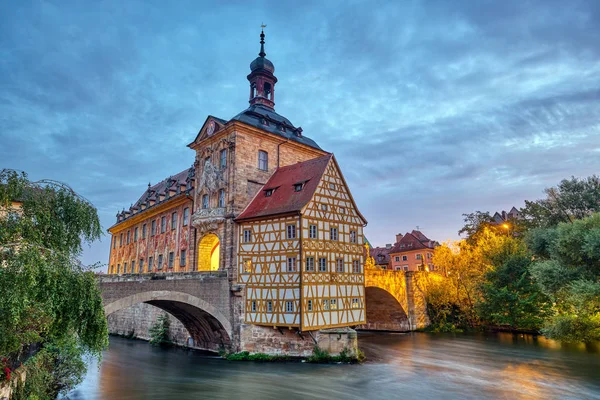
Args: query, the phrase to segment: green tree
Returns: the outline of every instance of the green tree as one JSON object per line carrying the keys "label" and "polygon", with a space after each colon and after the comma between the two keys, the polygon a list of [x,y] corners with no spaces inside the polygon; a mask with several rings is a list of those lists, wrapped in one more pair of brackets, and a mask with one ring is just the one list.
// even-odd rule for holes
{"label": "green tree", "polygon": [[531,257],[522,241],[512,237],[507,237],[500,246],[487,256],[491,263],[492,267],[484,276],[484,280],[480,286],[481,296],[476,308],[481,319],[488,324],[506,327],[515,330],[526,330],[539,331],[543,325],[544,321],[551,313],[551,303],[549,298],[543,293],[530,274]]}
{"label": "green tree", "polygon": [[487,212],[476,211],[472,213],[463,214],[465,224],[458,232],[459,235],[466,235],[467,239],[471,237],[485,227],[489,227],[494,221],[491,215]]}
{"label": "green tree", "polygon": [[552,227],[562,222],[570,222],[587,217],[596,212],[600,212],[600,178],[595,175],[581,179],[573,177],[563,180],[555,187],[545,189],[546,198],[534,201],[525,201],[526,206],[520,211],[524,218],[523,222],[529,228],[535,228],[539,227],[543,228]]}
{"label": "green tree", "polygon": [[[66,391],[81,379],[85,371],[82,356],[89,355],[99,356],[108,343],[107,328],[100,293],[92,270],[81,265],[78,260],[84,243],[89,243],[99,238],[101,231],[96,209],[66,185],[51,181],[30,182],[25,174],[3,169],[0,173],[0,358],[8,358],[11,369],[25,362],[32,373],[28,375],[27,386],[20,391],[24,397],[54,398],[58,391]],[[36,379],[34,371],[38,371],[38,377],[45,373],[48,379]]]}
{"label": "green tree", "polygon": [[149,332],[150,334],[150,343],[153,345],[158,345],[163,346],[172,344],[169,335],[170,321],[168,316],[166,313],[162,313],[157,319],[156,323],[152,325]]}
{"label": "green tree", "polygon": [[535,261],[531,267],[531,274],[547,296],[552,300],[554,314],[545,325],[543,332],[548,337],[564,341],[579,341],[588,342],[600,339],[600,212],[585,218],[561,223],[555,227],[530,230],[526,239],[535,256]]}

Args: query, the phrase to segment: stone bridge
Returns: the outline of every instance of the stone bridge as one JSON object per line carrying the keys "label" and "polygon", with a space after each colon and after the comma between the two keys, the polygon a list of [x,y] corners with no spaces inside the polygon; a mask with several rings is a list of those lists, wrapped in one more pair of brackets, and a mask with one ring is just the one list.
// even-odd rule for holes
{"label": "stone bridge", "polygon": [[365,294],[367,323],[356,328],[366,330],[403,331],[411,331],[427,326],[429,322],[426,310],[424,291],[430,273],[417,271],[400,271],[384,270],[374,267],[366,267],[365,272]]}
{"label": "stone bridge", "polygon": [[208,272],[198,272],[167,274],[104,275],[99,277],[99,287],[101,291],[106,315],[143,303],[157,307],[172,315],[181,322],[193,340],[194,347],[210,350],[229,349],[233,345],[234,337],[230,284],[225,271],[212,271]]}
{"label": "stone bridge", "polygon": [[[106,275],[99,276],[98,280],[107,317],[122,310],[129,310],[130,314],[121,319],[120,333],[126,334],[135,331],[137,337],[146,338],[149,327],[156,320],[157,312],[151,317],[149,311],[156,310],[142,305],[144,303],[161,309],[173,316],[172,325],[178,325],[184,339],[190,337],[194,342],[187,344],[197,348],[215,351],[222,349],[239,351],[241,347],[248,349],[249,341],[257,340],[255,336],[266,335],[270,341],[283,339],[270,337],[285,334],[288,340],[297,341],[296,346],[306,347],[310,353],[314,343],[308,339],[304,342],[289,332],[280,332],[271,328],[247,326],[242,323],[241,292],[232,287],[226,271],[203,271],[201,272],[144,274]],[[369,266],[365,271],[366,323],[356,328],[365,330],[410,331],[424,327],[429,323],[423,290],[431,274],[424,272],[409,272],[382,270]]]}

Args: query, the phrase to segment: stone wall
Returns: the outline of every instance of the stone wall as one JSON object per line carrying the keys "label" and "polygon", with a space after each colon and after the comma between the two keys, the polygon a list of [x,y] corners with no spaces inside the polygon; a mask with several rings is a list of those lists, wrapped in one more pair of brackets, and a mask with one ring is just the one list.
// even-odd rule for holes
{"label": "stone wall", "polygon": [[[140,339],[149,340],[150,336],[149,332],[151,327],[164,312],[158,308],[148,304],[141,303],[128,308],[117,311],[107,316],[109,333],[114,334],[134,337]],[[171,315],[167,313],[169,317],[170,323],[169,336],[172,341],[179,345],[187,345],[190,335],[181,322]]]}
{"label": "stone wall", "polygon": [[241,351],[249,351],[250,353],[281,354],[285,354],[290,356],[307,357],[312,355],[314,347],[317,346],[333,355],[338,355],[342,350],[347,349],[350,354],[356,354],[357,346],[357,336],[355,331],[349,328],[336,328],[318,331],[306,332],[299,333],[296,329],[291,329],[283,328],[277,329],[268,327],[244,324],[241,328],[240,345],[241,343]]}

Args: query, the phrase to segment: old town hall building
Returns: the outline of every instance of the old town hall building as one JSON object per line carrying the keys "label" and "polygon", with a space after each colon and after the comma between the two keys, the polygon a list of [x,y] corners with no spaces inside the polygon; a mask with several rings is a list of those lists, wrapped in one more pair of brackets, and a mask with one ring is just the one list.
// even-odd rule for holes
{"label": "old town hall building", "polygon": [[308,331],[334,327],[354,326],[365,323],[365,301],[363,255],[363,231],[366,221],[358,210],[335,157],[321,148],[288,120],[274,110],[276,81],[274,64],[265,57],[263,32],[259,56],[250,65],[250,107],[228,120],[209,115],[197,135],[188,147],[196,153],[192,167],[149,187],[129,209],[118,214],[116,223],[109,230],[112,236],[108,274],[135,274],[226,270],[232,286],[239,287],[243,322],[248,325],[286,328]]}

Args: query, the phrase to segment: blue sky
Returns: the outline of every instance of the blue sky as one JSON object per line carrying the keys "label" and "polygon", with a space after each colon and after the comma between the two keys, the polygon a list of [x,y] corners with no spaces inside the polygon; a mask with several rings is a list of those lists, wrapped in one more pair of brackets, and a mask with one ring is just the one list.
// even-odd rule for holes
{"label": "blue sky", "polygon": [[[247,107],[249,64],[259,52],[259,25],[266,22],[266,53],[277,69],[276,110],[304,129],[303,133],[336,155],[362,213],[369,221],[366,232],[372,244],[392,243],[394,234],[420,227],[425,234],[440,241],[457,237],[463,214],[476,210],[493,211],[523,206],[523,200],[543,197],[542,189],[572,175],[581,177],[600,173],[600,2],[596,1],[364,1],[273,1],[175,2],[127,1],[25,1],[0,3],[0,167],[24,170],[34,179],[47,178],[64,181],[97,206],[104,229],[114,224],[116,211],[133,203],[148,186],[190,166],[195,156],[185,145],[193,140],[208,114],[228,119]],[[108,236],[84,251],[83,262],[108,261]]]}

